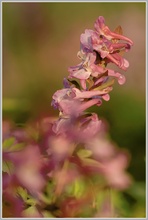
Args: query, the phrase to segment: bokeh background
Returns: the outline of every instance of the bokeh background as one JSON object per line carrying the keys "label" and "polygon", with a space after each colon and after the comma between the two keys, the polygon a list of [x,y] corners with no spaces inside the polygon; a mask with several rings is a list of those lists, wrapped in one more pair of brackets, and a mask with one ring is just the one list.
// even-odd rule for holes
{"label": "bokeh background", "polygon": [[145,92],[146,78],[145,73],[146,69],[145,54],[146,45],[145,41],[146,17],[146,3],[142,2],[134,2],[130,3],[126,2],[106,3],[99,2],[95,3],[71,3],[50,3],[10,3],[3,2],[2,6],[3,14],[3,73],[2,77],[3,81],[3,119],[9,119],[15,122],[17,126],[21,126],[28,121],[37,119],[41,116],[48,116],[59,115],[51,106],[52,94],[58,89],[62,88],[63,77],[68,76],[68,67],[79,63],[77,56],[79,48],[80,35],[87,29],[93,29],[96,18],[101,15],[105,17],[106,23],[113,31],[119,24],[123,29],[123,34],[133,40],[134,44],[131,51],[124,56],[130,61],[130,66],[125,74],[127,80],[125,86],[120,86],[116,83],[111,94],[111,99],[108,103],[104,101],[103,106],[91,109],[96,111],[101,118],[105,118],[109,124],[109,131],[112,139],[122,148],[128,149],[131,155],[131,161],[128,170],[132,174],[135,181],[135,196],[126,195],[129,201],[136,206],[137,216],[144,212],[145,200],[145,109]]}

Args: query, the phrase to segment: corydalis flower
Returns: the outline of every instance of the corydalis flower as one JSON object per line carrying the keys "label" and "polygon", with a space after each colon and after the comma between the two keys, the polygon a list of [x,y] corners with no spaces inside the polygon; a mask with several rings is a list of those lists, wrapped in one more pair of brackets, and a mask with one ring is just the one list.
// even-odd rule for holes
{"label": "corydalis flower", "polygon": [[130,45],[126,43],[113,43],[109,41],[103,36],[98,36],[98,34],[96,33],[92,35],[92,41],[93,49],[99,53],[102,59],[106,58],[111,62],[115,64],[120,68],[124,70],[128,70],[126,69],[130,66],[129,65],[128,61],[119,54],[120,51],[127,51],[128,48],[130,48]]}
{"label": "corydalis flower", "polygon": [[114,187],[120,190],[127,188],[127,187],[131,184],[132,180],[131,176],[125,171],[129,163],[129,155],[127,152],[119,150],[116,145],[107,139],[106,138],[105,133],[103,134],[102,132],[102,134],[95,137],[87,142],[85,147],[91,150],[94,158],[102,164],[102,169],[101,167],[100,171],[107,181],[109,186]]}
{"label": "corydalis flower", "polygon": [[[113,70],[106,68],[107,64],[111,62],[115,64],[120,68],[126,71],[129,66],[129,62],[126,59],[121,56],[121,53],[129,51],[133,42],[128,38],[122,35],[122,30],[120,26],[116,28],[115,32],[111,32],[109,28],[105,25],[105,21],[103,17],[101,15],[95,22],[95,31],[88,29],[85,30],[85,33],[81,34],[80,39],[80,53],[79,51],[78,56],[82,61],[79,65],[72,67],[71,67],[67,70],[71,73],[69,77],[80,79],[80,82],[83,89],[87,89],[86,84],[86,80],[92,76],[93,77],[97,78],[101,74],[107,72],[108,76],[112,76],[118,79],[119,84],[124,84],[125,80],[125,77],[124,77],[119,73]],[[122,42],[118,41],[122,40]]]}
{"label": "corydalis flower", "polygon": [[[111,32],[109,28],[107,28],[109,27],[105,25],[105,20],[103,16],[99,16],[97,20],[96,19],[95,24],[94,26],[96,30],[100,35],[104,35],[108,40],[112,40],[116,39],[123,40],[127,41],[130,45],[133,45],[133,41],[119,33],[113,32]],[[120,31],[121,33],[123,32],[121,31]]]}
{"label": "corydalis flower", "polygon": [[94,65],[96,58],[96,53],[88,53],[86,54],[81,51],[81,52],[78,53],[78,57],[82,60],[82,62],[76,66],[72,67],[71,67],[68,69],[70,73],[70,74],[69,78],[70,77],[81,79],[87,79],[89,78],[91,74],[93,74],[95,66],[95,63]]}
{"label": "corydalis flower", "polygon": [[[117,27],[115,31],[111,32],[109,28],[105,25],[105,21],[103,17],[99,16],[95,23],[94,28],[95,26],[95,31],[89,30],[85,30],[85,33],[81,35],[80,40],[81,44],[81,48],[86,52],[91,51],[89,52],[97,51],[103,59],[106,57],[112,62],[114,63],[122,69],[125,70],[127,69],[129,65],[128,61],[120,56],[119,57],[119,52],[122,51],[128,51],[133,43],[130,39],[122,35],[122,30],[121,26]],[[127,43],[122,43],[124,42],[119,43],[119,40],[125,41]]]}
{"label": "corydalis flower", "polygon": [[52,98],[53,98],[51,105],[56,109],[59,109],[60,112],[65,115],[70,115],[75,113],[74,106],[77,106],[78,105],[78,101],[73,99],[75,96],[75,95],[72,90],[72,88],[63,88],[65,89],[58,90],[55,92]]}
{"label": "corydalis flower", "polygon": [[59,90],[58,91],[54,93],[53,98],[51,105],[55,108],[59,108],[60,114],[67,116],[65,115],[77,116],[90,107],[96,104],[99,105],[102,103],[101,99],[107,100],[109,99],[108,92],[112,90],[112,87],[108,87],[101,90],[83,91],[80,90],[80,89],[73,87],[69,88],[66,88]]}
{"label": "corydalis flower", "polygon": [[58,135],[62,135],[64,134],[66,139],[67,139],[78,142],[85,142],[97,135],[98,133],[102,128],[102,121],[98,118],[97,114],[93,113],[94,114],[89,114],[85,113],[87,114],[82,114],[78,117],[70,117],[72,116],[67,117],[61,116],[53,125],[53,131]]}

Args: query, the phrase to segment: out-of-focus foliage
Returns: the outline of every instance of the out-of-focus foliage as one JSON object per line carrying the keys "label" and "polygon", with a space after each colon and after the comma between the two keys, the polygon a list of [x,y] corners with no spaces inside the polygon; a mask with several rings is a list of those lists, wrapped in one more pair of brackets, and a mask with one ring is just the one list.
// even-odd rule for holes
{"label": "out-of-focus foliage", "polygon": [[[58,89],[62,87],[63,76],[67,76],[67,68],[78,61],[75,55],[79,48],[79,35],[87,28],[92,28],[93,21],[100,15],[105,16],[109,27],[114,28],[117,23],[123,27],[124,34],[129,36],[134,42],[134,46],[129,55],[126,55],[130,63],[130,67],[126,75],[127,82],[122,88],[117,85],[111,93],[111,99],[109,103],[103,103],[103,106],[94,109],[102,118],[106,118],[109,122],[111,138],[120,146],[129,150],[131,154],[131,158],[129,172],[133,175],[135,182],[128,191],[122,195],[113,192],[113,197],[115,202],[120,207],[117,207],[121,216],[134,217],[145,217],[145,11],[146,3],[135,3],[66,3],[8,3],[2,3],[3,9],[3,118],[8,118],[15,122],[19,129],[25,123],[42,115],[54,115],[58,113],[54,112],[50,105],[52,94]],[[68,188],[66,193],[71,193],[78,198],[81,196],[81,191],[85,190],[85,185],[79,180],[75,185]],[[35,206],[29,205],[35,203],[33,198],[29,198],[27,209],[28,217],[30,212],[38,213]],[[38,139],[38,132],[30,127],[30,132],[34,139]],[[55,216],[47,209],[44,213],[45,218]],[[4,141],[4,147],[9,148],[13,139]],[[27,195],[24,189],[19,188],[24,201]],[[9,173],[9,164],[4,164],[4,172]],[[57,207],[48,207],[58,213]],[[22,143],[21,145],[13,145],[13,148],[23,147]],[[85,210],[84,218],[91,214]],[[52,187],[47,186],[48,196]],[[101,196],[97,200],[98,204],[102,203]],[[4,213],[8,213],[4,205]],[[47,201],[46,195],[43,200]]]}
{"label": "out-of-focus foliage", "polygon": [[[85,141],[82,144],[70,143],[70,139],[61,136],[57,136],[53,133],[52,128],[53,118],[45,118],[31,125],[29,124],[22,129],[16,129],[7,121],[3,122],[4,129],[3,136],[3,217],[131,217],[136,216],[145,217],[144,203],[145,204],[144,198],[145,192],[143,188],[145,184],[132,182],[131,176],[124,170],[128,164],[127,152],[120,149],[111,142],[104,132],[99,136],[97,135],[94,143],[88,151]],[[126,196],[130,196],[135,202],[130,203]],[[37,135],[32,136],[33,130]],[[119,155],[120,160],[117,159]]]}

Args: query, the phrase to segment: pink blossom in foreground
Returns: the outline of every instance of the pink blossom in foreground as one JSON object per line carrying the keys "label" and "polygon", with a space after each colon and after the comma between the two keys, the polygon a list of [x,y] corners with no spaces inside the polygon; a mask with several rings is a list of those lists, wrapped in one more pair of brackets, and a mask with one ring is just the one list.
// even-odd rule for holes
{"label": "pink blossom in foreground", "polygon": [[128,188],[131,184],[132,180],[130,176],[125,170],[127,168],[128,164],[128,158],[126,154],[121,152],[120,152],[112,158],[104,163],[105,168],[104,173],[105,176],[110,186],[112,186],[114,188],[122,190]]}
{"label": "pink blossom in foreground", "polygon": [[98,118],[97,114],[93,113],[93,114],[86,116],[87,115],[82,115],[77,118],[73,117],[66,118],[64,117],[60,117],[53,125],[53,130],[57,135],[62,134],[64,134],[66,138],[71,140],[76,141],[85,142],[85,141],[90,139],[96,135],[101,129],[102,123],[100,119]]}
{"label": "pink blossom in foreground", "polygon": [[45,182],[40,172],[42,167],[43,163],[40,153],[39,148],[37,145],[30,145],[26,147],[21,151],[22,150],[11,152],[4,152],[3,155],[3,159],[6,161],[11,161],[14,165],[15,176],[19,182],[20,183],[30,191],[35,194],[40,191],[41,191],[45,183]]}
{"label": "pink blossom in foreground", "polygon": [[115,145],[108,140],[106,138],[103,134],[102,136],[98,136],[92,139],[86,143],[86,148],[92,150],[93,156],[94,158],[102,164],[102,170],[100,170],[104,176],[110,186],[120,190],[124,189],[130,186],[132,181],[132,180],[130,176],[125,170],[127,167],[129,163],[129,155],[126,153],[118,150],[118,148],[114,146]]}

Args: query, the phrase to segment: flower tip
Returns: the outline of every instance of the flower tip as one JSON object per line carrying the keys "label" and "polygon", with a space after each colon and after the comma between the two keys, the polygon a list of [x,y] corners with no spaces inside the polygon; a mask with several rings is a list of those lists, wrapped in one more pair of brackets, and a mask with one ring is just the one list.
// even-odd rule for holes
{"label": "flower tip", "polygon": [[100,22],[104,23],[105,21],[105,20],[103,16],[99,16],[98,19]]}
{"label": "flower tip", "polygon": [[118,79],[118,83],[121,85],[123,85],[126,81],[126,79],[124,75],[120,75]]}
{"label": "flower tip", "polygon": [[[133,46],[134,44],[134,43],[131,39],[127,38],[127,40],[130,46]],[[130,49],[130,48],[129,47],[129,49]]]}
{"label": "flower tip", "polygon": [[105,25],[105,20],[103,16],[99,16],[96,20],[94,26],[96,30],[100,32],[99,28],[100,29],[104,29],[103,28]]}
{"label": "flower tip", "polygon": [[108,94],[103,95],[102,97],[105,101],[109,101],[110,99],[110,95]]}

